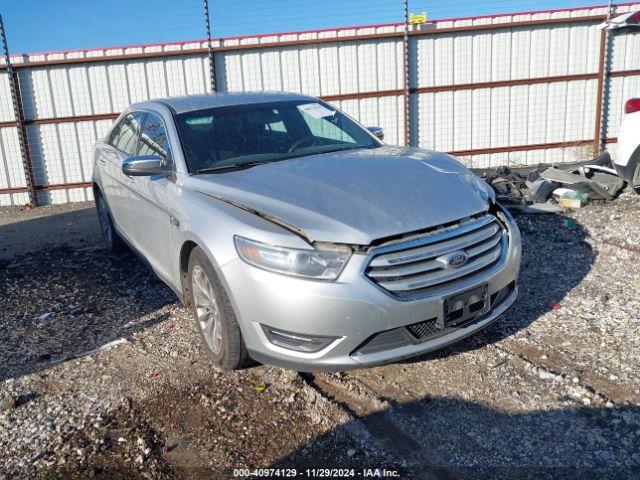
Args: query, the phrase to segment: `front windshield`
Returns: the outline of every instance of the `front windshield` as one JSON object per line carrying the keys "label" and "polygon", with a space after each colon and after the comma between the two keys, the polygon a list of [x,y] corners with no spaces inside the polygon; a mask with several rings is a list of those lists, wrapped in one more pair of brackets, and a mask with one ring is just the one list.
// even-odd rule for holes
{"label": "front windshield", "polygon": [[351,149],[380,147],[380,143],[365,130],[343,114],[323,102],[297,101],[286,101],[213,108],[194,111],[176,115],[176,124],[181,140],[189,171],[193,173],[200,173],[237,168],[291,158]]}

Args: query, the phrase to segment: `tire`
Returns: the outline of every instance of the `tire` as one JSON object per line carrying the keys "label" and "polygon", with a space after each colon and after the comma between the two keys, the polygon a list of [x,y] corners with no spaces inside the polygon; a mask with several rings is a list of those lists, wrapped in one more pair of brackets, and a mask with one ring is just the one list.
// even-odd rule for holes
{"label": "tire", "polygon": [[208,354],[218,368],[228,371],[241,368],[247,365],[250,361],[236,317],[227,294],[205,253],[196,246],[191,253],[189,260],[188,272],[189,304],[193,313],[193,317]]}
{"label": "tire", "polygon": [[127,250],[127,245],[117,232],[106,200],[102,194],[98,191],[96,194],[96,205],[102,238],[108,250],[113,253],[122,253]]}
{"label": "tire", "polygon": [[636,167],[631,186],[633,190],[634,190],[636,194],[640,195],[640,161],[639,161]]}

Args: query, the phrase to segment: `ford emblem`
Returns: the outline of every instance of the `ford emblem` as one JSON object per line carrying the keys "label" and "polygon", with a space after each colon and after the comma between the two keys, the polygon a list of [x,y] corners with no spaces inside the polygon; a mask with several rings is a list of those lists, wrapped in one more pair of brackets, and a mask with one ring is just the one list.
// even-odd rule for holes
{"label": "ford emblem", "polygon": [[463,251],[457,251],[447,255],[442,259],[447,267],[457,268],[462,266],[467,263],[469,257],[467,253]]}

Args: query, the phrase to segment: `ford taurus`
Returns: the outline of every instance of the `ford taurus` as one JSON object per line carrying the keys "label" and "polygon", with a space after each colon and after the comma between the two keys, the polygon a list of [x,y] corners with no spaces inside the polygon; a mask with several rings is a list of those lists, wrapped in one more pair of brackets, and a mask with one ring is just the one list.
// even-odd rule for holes
{"label": "ford taurus", "polygon": [[168,98],[134,104],[121,114],[104,140],[96,144],[93,183],[99,220],[106,245],[115,253],[129,247],[139,254],[192,312],[200,335],[215,364],[222,369],[240,368],[252,359],[303,371],[338,370],[388,363],[443,347],[480,330],[500,317],[516,301],[521,252],[520,232],[508,212],[496,203],[492,189],[451,156],[435,151],[384,145],[381,128],[365,128],[336,108],[314,97],[282,93],[237,93]]}

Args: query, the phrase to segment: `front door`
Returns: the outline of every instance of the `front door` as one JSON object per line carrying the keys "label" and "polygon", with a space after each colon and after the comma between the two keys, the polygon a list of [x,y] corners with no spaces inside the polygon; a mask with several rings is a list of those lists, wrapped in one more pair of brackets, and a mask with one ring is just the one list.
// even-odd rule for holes
{"label": "front door", "polygon": [[[125,176],[128,182],[130,198],[128,203],[130,210],[131,226],[134,244],[137,248],[149,262],[159,276],[166,280],[174,277],[175,272],[170,271],[174,262],[166,261],[171,255],[170,249],[171,243],[171,229],[176,227],[170,213],[171,198],[175,195],[175,183],[173,179],[165,176],[149,176],[129,177]],[[172,162],[169,142],[165,125],[161,117],[154,113],[148,113],[141,132],[139,144],[138,155],[156,155],[168,162]]]}

